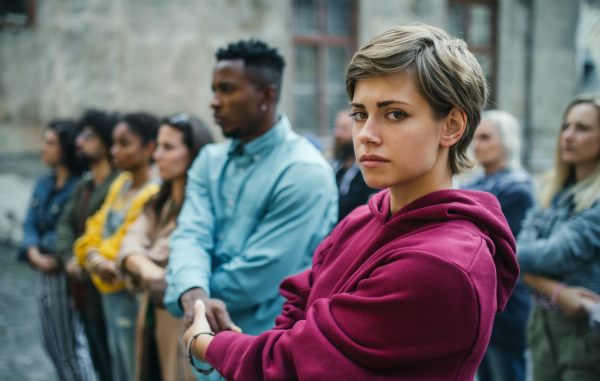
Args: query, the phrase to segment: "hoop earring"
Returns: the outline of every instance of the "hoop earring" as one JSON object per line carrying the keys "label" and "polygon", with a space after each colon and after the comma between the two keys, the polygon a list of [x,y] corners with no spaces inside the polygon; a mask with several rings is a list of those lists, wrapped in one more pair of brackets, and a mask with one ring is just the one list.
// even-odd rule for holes
{"label": "hoop earring", "polygon": [[267,106],[264,104],[263,103],[260,107],[261,112],[262,111],[266,111],[267,110]]}

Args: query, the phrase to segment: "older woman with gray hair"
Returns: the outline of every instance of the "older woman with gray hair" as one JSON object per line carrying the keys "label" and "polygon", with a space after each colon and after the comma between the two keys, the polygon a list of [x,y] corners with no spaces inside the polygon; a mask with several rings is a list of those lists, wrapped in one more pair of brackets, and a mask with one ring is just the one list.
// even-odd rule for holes
{"label": "older woman with gray hair", "polygon": [[[482,120],[475,133],[472,145],[476,159],[486,172],[460,188],[489,192],[498,198],[503,212],[514,236],[518,235],[527,210],[533,205],[533,191],[529,174],[521,168],[520,158],[521,144],[521,133],[518,121],[509,113],[501,111],[487,111],[482,114]],[[531,306],[527,289],[519,282],[510,298],[504,311],[496,315],[489,345],[477,373],[479,381],[525,380],[525,355],[526,343],[525,328]]]}

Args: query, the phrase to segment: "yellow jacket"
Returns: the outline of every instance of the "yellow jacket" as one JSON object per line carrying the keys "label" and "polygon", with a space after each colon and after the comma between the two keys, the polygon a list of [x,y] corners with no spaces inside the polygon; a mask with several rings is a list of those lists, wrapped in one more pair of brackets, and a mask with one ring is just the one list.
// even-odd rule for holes
{"label": "yellow jacket", "polygon": [[[112,183],[102,206],[95,214],[86,220],[86,228],[84,233],[80,238],[75,241],[73,251],[82,266],[85,261],[86,255],[90,250],[94,249],[101,255],[110,260],[114,260],[117,256],[120,243],[127,229],[135,220],[142,210],[148,199],[156,193],[161,188],[158,184],[151,182],[146,184],[136,192],[133,199],[129,202],[130,206],[126,212],[122,225],[117,228],[114,234],[103,240],[102,235],[103,228],[109,211],[124,185],[131,177],[131,172],[123,172]],[[92,274],[92,280],[99,291],[103,293],[111,293],[122,290],[125,286],[123,282],[113,285],[103,282],[99,276]]]}

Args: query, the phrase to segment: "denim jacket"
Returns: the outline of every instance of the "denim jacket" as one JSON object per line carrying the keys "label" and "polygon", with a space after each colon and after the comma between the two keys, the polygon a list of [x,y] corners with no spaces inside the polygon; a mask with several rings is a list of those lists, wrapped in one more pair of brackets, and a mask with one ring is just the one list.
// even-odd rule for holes
{"label": "denim jacket", "polygon": [[600,203],[596,202],[590,207],[578,213],[574,211],[575,207],[572,194],[567,190],[571,189],[567,185],[554,199],[551,205],[545,211],[538,207],[529,212],[517,241],[519,265],[522,273],[528,273],[548,276],[571,286],[579,286],[587,288],[600,294]]}
{"label": "denim jacket", "polygon": [[70,176],[60,189],[55,189],[56,176],[52,173],[43,176],[39,178],[35,186],[26,218],[23,224],[24,235],[22,245],[18,255],[18,260],[27,261],[27,249],[32,246],[37,246],[42,254],[53,254],[55,249],[56,235],[56,227],[59,219],[72,193],[80,179],[78,176]]}

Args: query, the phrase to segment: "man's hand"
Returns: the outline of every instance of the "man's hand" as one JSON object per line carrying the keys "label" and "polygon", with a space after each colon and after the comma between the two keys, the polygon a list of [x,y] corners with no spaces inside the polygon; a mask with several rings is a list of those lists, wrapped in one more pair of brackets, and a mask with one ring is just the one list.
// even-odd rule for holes
{"label": "man's hand", "polygon": [[593,292],[582,287],[576,287],[566,287],[561,290],[560,291],[556,300],[557,305],[563,313],[565,315],[572,318],[583,317],[587,315],[584,299],[587,298],[591,298],[596,300],[600,300],[599,296]]}
{"label": "man's hand", "polygon": [[167,288],[167,284],[164,278],[153,280],[146,282],[146,286],[149,292],[152,301],[155,307],[163,309],[165,308],[163,300]]}
{"label": "man's hand", "polygon": [[216,333],[227,330],[234,330],[235,325],[233,324],[227,311],[227,307],[223,301],[216,299],[209,298],[205,292],[205,291],[200,288],[193,288],[183,293],[180,299],[180,301],[185,313],[184,320],[186,327],[190,327],[194,320],[195,310],[195,301],[199,299],[203,301],[206,308],[206,318],[213,332]]}

